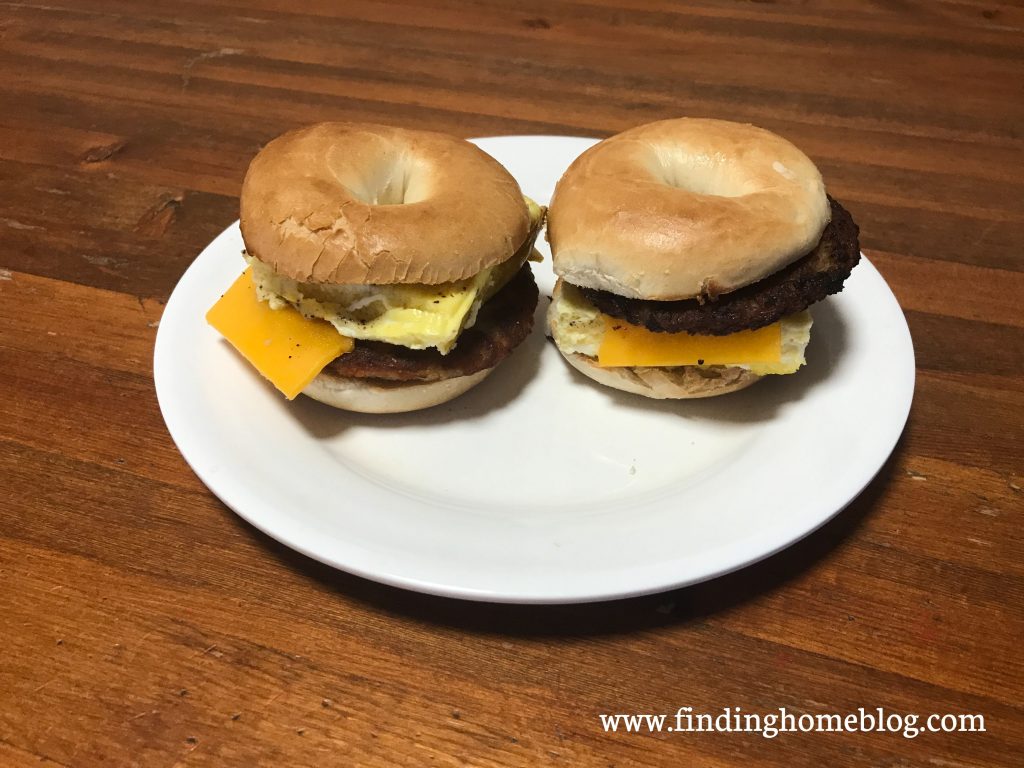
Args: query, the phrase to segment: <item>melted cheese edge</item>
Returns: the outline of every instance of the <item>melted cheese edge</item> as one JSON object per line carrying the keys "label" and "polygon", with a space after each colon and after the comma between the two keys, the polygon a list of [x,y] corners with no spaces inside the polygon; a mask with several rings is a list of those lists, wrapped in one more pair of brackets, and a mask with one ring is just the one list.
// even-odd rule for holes
{"label": "melted cheese edge", "polygon": [[333,360],[354,348],[354,342],[338,333],[332,325],[324,321],[307,319],[290,306],[274,310],[266,303],[257,299],[250,269],[246,270],[207,313],[206,319],[243,357],[289,399],[293,399]]}

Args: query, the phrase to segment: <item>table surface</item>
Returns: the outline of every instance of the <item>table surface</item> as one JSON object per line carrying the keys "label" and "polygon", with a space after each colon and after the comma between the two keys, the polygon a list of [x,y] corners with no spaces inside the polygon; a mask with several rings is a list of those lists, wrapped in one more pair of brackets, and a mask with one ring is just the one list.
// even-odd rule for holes
{"label": "table surface", "polygon": [[[1015,3],[839,0],[835,3],[624,0],[343,2],[81,0],[0,4],[0,366],[4,372],[0,402],[0,765],[28,765],[705,766],[1010,766],[1024,753],[1024,537],[1022,533],[1024,155],[1024,10]],[[365,119],[470,136],[535,133],[604,136],[638,123],[680,115],[705,115],[755,123],[780,132],[805,149],[861,225],[863,249],[888,280],[906,313],[917,351],[917,392],[906,433],[877,479],[849,509],[810,538],[761,564],[706,584],[648,598],[566,608],[470,604],[408,593],[339,573],[290,552],[237,519],[192,474],[164,429],[153,389],[151,357],[163,303],[196,253],[237,216],[237,194],[248,161],[266,140],[296,125],[327,119]],[[607,734],[598,713],[672,713],[683,705],[704,711],[843,713],[880,706],[897,713],[983,713],[987,733],[899,734]]]}

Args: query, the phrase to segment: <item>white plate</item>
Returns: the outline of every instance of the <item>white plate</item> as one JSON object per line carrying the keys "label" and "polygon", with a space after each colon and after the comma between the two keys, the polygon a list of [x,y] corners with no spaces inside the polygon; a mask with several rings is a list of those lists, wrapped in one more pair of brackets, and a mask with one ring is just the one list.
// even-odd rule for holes
{"label": "white plate", "polygon": [[[411,415],[369,416],[335,411],[303,397],[287,403],[205,323],[204,313],[244,267],[238,225],[232,225],[204,250],[182,277],[165,308],[156,343],[154,369],[158,400],[171,435],[189,464],[208,487],[241,517],[285,545],[332,566],[384,583],[435,594],[488,601],[535,603],[577,602],[645,594],[705,580],[762,559],[807,535],[847,505],[869,482],[890,454],[908,417],[914,383],[914,352],[903,314],[881,275],[864,259],[840,294],[816,306],[807,367],[794,376],[771,377],[746,391],[710,400],[659,402],[607,390],[574,372],[543,337],[540,313],[534,335],[484,383],[452,403]],[[557,177],[592,140],[532,136],[481,139],[477,143],[508,167],[531,197],[547,203]],[[534,266],[545,307],[554,280],[548,262]]]}

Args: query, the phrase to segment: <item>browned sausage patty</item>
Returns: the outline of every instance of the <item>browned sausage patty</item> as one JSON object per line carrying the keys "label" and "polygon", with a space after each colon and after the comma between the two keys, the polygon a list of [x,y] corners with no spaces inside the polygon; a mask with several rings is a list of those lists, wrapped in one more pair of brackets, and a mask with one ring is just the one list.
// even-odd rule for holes
{"label": "browned sausage patty", "polygon": [[738,290],[712,298],[663,301],[626,298],[610,292],[586,288],[580,290],[603,313],[658,332],[682,332],[717,336],[770,325],[783,317],[800,311],[831,294],[839,292],[860,258],[859,229],[848,212],[830,196],[831,219],[817,245],[809,254],[770,276]]}
{"label": "browned sausage patty", "polygon": [[428,382],[468,375],[495,366],[511,353],[530,333],[538,298],[538,290],[529,266],[525,264],[510,282],[481,307],[475,324],[460,335],[454,349],[445,356],[435,349],[416,350],[376,341],[357,341],[352,351],[339,357],[326,366],[325,371],[341,377],[364,378],[395,382]]}

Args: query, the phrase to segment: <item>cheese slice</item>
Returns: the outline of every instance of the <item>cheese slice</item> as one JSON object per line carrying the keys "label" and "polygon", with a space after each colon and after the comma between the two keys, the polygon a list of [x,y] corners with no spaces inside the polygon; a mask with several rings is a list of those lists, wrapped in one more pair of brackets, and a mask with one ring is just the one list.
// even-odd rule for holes
{"label": "cheese slice", "polygon": [[247,269],[208,312],[205,319],[265,377],[291,401],[333,360],[354,348],[354,342],[350,338],[343,336],[328,322],[304,317],[290,305],[273,310],[267,302],[258,300],[250,270]]}
{"label": "cheese slice", "polygon": [[725,336],[704,336],[685,333],[659,333],[605,315],[605,327],[598,352],[598,364],[602,367],[632,367],[636,366],[667,367],[693,365],[727,365],[769,363],[780,363],[782,356],[782,342],[781,323],[776,323],[759,329],[739,331]]}

